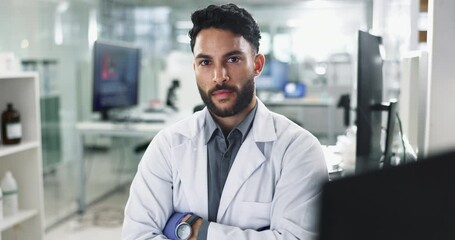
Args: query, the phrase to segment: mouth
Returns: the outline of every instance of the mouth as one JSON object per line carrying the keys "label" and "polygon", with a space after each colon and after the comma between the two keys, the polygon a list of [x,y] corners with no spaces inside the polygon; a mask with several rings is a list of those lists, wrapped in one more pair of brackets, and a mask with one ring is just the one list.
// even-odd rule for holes
{"label": "mouth", "polygon": [[229,98],[234,92],[233,90],[223,89],[221,90],[217,90],[212,93],[213,98],[214,97],[218,100],[225,100]]}

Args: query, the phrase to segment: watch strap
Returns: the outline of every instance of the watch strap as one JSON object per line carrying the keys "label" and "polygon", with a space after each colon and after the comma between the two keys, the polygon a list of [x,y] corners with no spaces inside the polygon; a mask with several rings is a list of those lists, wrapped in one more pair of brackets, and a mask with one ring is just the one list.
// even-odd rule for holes
{"label": "watch strap", "polygon": [[194,223],[200,218],[202,218],[196,215],[197,214],[193,214],[185,221],[191,226],[193,226]]}

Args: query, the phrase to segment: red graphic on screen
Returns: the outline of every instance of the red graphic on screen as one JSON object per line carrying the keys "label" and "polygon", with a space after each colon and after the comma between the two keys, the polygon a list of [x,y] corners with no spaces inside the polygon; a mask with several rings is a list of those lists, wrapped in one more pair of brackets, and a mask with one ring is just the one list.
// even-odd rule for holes
{"label": "red graphic on screen", "polygon": [[115,67],[115,64],[109,55],[104,55],[103,58],[102,70],[101,74],[102,80],[108,80],[116,77],[117,75]]}

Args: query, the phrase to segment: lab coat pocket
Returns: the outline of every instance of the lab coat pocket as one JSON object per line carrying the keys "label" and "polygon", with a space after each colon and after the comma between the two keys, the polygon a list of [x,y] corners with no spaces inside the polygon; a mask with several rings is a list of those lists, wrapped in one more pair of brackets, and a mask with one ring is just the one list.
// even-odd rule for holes
{"label": "lab coat pocket", "polygon": [[239,202],[239,217],[240,227],[244,229],[251,229],[255,230],[266,227],[266,226],[270,226],[271,202]]}

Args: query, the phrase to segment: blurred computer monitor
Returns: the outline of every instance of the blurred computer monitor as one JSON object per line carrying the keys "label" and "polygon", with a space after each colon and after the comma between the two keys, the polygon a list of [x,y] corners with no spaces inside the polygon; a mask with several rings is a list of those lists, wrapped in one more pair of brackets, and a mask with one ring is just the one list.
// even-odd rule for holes
{"label": "blurred computer monitor", "polygon": [[455,151],[423,159],[412,163],[379,170],[372,171],[326,183],[323,188],[319,226],[319,240],[402,240],[455,239],[455,229],[452,225],[455,221],[455,186],[453,178],[455,166]]}
{"label": "blurred computer monitor", "polygon": [[141,51],[140,48],[128,43],[124,42],[101,41],[97,40],[94,45],[93,54],[93,66],[94,64],[93,81],[92,110],[95,112],[100,112],[103,120],[107,120],[109,116],[108,112],[112,109],[124,109],[138,105],[138,90],[140,74]]}
{"label": "blurred computer monitor", "polygon": [[264,68],[260,76],[256,78],[256,89],[259,91],[264,91],[279,92],[283,91],[283,89],[288,80],[289,71],[289,67],[288,63],[284,62],[274,59],[267,59],[265,63]]}
{"label": "blurred computer monitor", "polygon": [[359,173],[380,168],[380,159],[382,159],[383,151],[381,147],[382,123],[382,111],[373,109],[377,105],[382,104],[383,98],[383,60],[380,51],[380,46],[382,42],[382,38],[371,34],[367,32],[358,31],[357,73],[356,86],[357,87],[356,96],[357,101],[356,112],[356,124],[357,128],[356,147],[356,161],[355,172]]}

